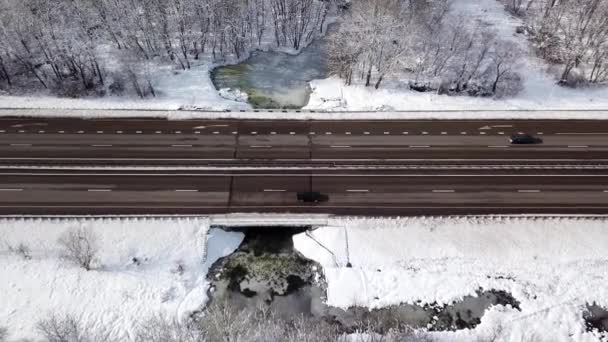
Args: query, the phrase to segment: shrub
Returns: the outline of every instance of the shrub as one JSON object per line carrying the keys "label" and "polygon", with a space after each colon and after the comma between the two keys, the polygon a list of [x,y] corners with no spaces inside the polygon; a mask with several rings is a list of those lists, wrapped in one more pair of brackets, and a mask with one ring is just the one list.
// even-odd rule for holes
{"label": "shrub", "polygon": [[8,333],[7,329],[3,327],[0,327],[0,342],[4,342],[7,341]]}
{"label": "shrub", "polygon": [[31,258],[31,249],[24,243],[22,242],[15,246],[8,244],[8,249],[11,253],[16,254],[20,256],[26,260],[30,260]]}
{"label": "shrub", "polygon": [[91,270],[94,264],[97,260],[97,255],[99,251],[98,237],[92,230],[82,227],[80,228],[73,228],[63,233],[58,242],[63,252],[63,257],[67,260],[76,264],[88,271]]}
{"label": "shrub", "polygon": [[52,313],[46,318],[39,321],[36,326],[37,331],[44,337],[44,341],[49,342],[111,342],[107,333],[100,331],[99,330],[85,325],[82,320],[72,315],[66,315],[62,316]]}

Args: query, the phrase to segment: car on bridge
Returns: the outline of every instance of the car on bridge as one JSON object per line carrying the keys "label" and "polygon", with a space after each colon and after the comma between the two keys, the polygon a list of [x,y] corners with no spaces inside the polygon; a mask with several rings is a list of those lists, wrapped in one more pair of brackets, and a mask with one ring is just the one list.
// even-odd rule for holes
{"label": "car on bridge", "polygon": [[529,134],[515,134],[511,136],[509,140],[511,144],[540,144],[543,142],[540,138],[533,136]]}
{"label": "car on bridge", "polygon": [[298,192],[297,195],[297,199],[299,202],[306,203],[317,203],[326,202],[329,200],[329,196],[325,194],[323,194],[319,192]]}

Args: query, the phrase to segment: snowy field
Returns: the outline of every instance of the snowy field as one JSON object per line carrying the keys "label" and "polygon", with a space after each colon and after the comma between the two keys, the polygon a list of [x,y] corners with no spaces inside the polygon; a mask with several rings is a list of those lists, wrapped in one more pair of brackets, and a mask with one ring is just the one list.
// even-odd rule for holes
{"label": "snowy field", "polygon": [[[497,0],[454,0],[451,5],[455,14],[488,24],[497,31],[500,38],[516,42],[530,57],[521,60],[517,69],[524,78],[523,91],[514,98],[499,99],[439,95],[432,93],[420,93],[407,89],[407,85],[397,79],[387,80],[384,86],[378,90],[360,85],[344,86],[343,82],[335,78],[311,81],[313,92],[309,104],[304,108],[310,110],[341,111],[364,111],[368,113],[348,113],[334,114],[333,118],[381,119],[386,118],[509,118],[544,117],[565,118],[588,118],[587,114],[574,112],[549,113],[542,116],[524,112],[470,113],[465,114],[450,112],[431,113],[426,111],[467,110],[511,110],[532,109],[555,110],[608,109],[608,87],[598,88],[571,89],[558,86],[552,72],[548,72],[546,62],[533,57],[525,36],[515,34],[515,28],[522,23],[520,19],[511,17]],[[236,112],[229,114],[205,111],[230,109],[234,110],[251,109],[248,104],[227,99],[219,95],[210,79],[209,72],[214,66],[209,60],[203,60],[189,71],[175,71],[165,68],[154,72],[152,79],[159,96],[154,99],[143,100],[117,97],[82,99],[61,99],[50,97],[31,97],[0,96],[0,108],[94,109],[121,109],[176,110],[182,108],[196,108],[202,110],[173,118],[240,118],[285,118],[304,119],[322,117],[323,115],[288,114],[276,113],[243,114]],[[424,111],[424,113],[401,113],[396,111]],[[78,116],[89,116],[88,111],[77,112]],[[385,114],[370,111],[393,111]],[[116,115],[112,113],[103,116]]]}
{"label": "snowy field", "polygon": [[[208,267],[217,259],[233,252],[243,239],[242,234],[209,229],[208,219],[194,218],[156,219],[134,219],[49,220],[45,219],[4,219],[0,220],[0,318],[0,326],[7,327],[11,341],[23,338],[37,338],[35,327],[38,320],[47,318],[50,313],[69,314],[81,319],[86,326],[93,327],[111,328],[110,337],[123,341],[129,341],[136,323],[158,314],[166,314],[176,317],[180,317],[200,308],[206,302],[208,283],[205,279]],[[100,245],[100,267],[88,272],[62,259],[57,240],[64,231],[74,227],[86,227],[98,234]],[[31,260],[26,260],[18,255],[8,251],[7,245],[15,246],[24,242],[31,250]],[[205,252],[205,238],[207,234],[209,248]],[[183,274],[177,270],[180,264],[183,268]],[[140,264],[136,265],[133,258],[137,258]]]}
{"label": "snowy field", "polygon": [[[317,216],[308,222],[321,227],[311,232],[316,241],[304,234],[294,236],[295,246],[303,255],[320,263],[328,281],[328,304],[344,308],[355,305],[376,308],[402,303],[449,303],[474,294],[479,288],[508,291],[520,303],[521,311],[508,307],[496,306],[487,311],[476,330],[432,333],[437,341],[489,341],[496,337],[495,341],[602,341],[601,337],[586,332],[582,315],[586,302],[608,307],[608,252],[608,218],[573,217],[553,217],[539,218],[520,216],[379,219]],[[36,219],[3,219],[0,223],[2,234],[0,241],[0,326],[8,327],[11,339],[36,338],[35,323],[52,312],[72,314],[82,319],[88,327],[111,327],[111,337],[129,341],[138,322],[159,313],[181,318],[205,304],[208,285],[205,276],[210,265],[217,259],[235,251],[244,235],[209,228],[210,223],[227,223],[231,216],[219,216],[214,218],[118,219],[82,219],[60,220]],[[62,259],[57,240],[64,231],[74,227],[87,227],[97,233],[101,242],[100,265],[95,270],[87,272]],[[8,251],[7,245],[15,246],[22,242],[30,246],[32,258],[28,260]],[[270,222],[274,217],[251,215],[250,220]],[[247,224],[247,218],[236,214],[236,224]],[[292,219],[300,225],[307,219],[295,215]],[[345,268],[348,259],[354,268]],[[208,250],[204,242],[207,233]],[[333,255],[317,243],[332,251]]]}
{"label": "snowy field", "polygon": [[[356,305],[377,308],[393,304],[423,302],[445,304],[475,293],[478,288],[509,291],[520,304],[521,312],[511,307],[496,306],[487,311],[477,329],[454,332],[433,333],[439,341],[552,341],[599,341],[600,337],[586,331],[582,316],[585,304],[594,302],[603,307],[608,307],[608,220],[586,218],[464,217],[460,218],[413,218],[391,219],[355,218],[331,218],[328,226],[317,229],[312,234],[317,243],[303,233],[294,237],[295,247],[305,256],[321,263],[328,281],[328,304],[345,308]],[[353,268],[346,268],[348,250]],[[317,242],[332,250],[333,256]]]}

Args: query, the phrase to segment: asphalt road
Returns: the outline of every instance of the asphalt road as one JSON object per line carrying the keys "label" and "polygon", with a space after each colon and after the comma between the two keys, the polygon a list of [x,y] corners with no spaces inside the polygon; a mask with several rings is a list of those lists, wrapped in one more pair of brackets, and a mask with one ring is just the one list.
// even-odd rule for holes
{"label": "asphalt road", "polygon": [[[608,121],[246,121],[179,121],[122,119],[118,120],[36,119],[0,118],[0,215],[33,214],[200,214],[242,212],[279,212],[369,215],[422,215],[523,213],[608,214]],[[508,135],[520,132],[530,133],[543,138],[543,144],[531,146],[513,146],[508,143]],[[318,191],[330,197],[327,202],[315,204],[299,203],[295,194],[304,191]]]}
{"label": "asphalt road", "polygon": [[[148,119],[142,120],[12,119],[0,119],[0,164],[8,165],[27,162],[31,164],[115,165],[144,164],[234,165],[265,162],[304,165],[314,162],[350,163],[425,162],[441,161],[462,162],[496,160],[547,162],[561,161],[608,162],[608,121],[321,121],[172,121]],[[545,143],[533,146],[516,146],[508,144],[508,136],[519,131],[540,136]]]}

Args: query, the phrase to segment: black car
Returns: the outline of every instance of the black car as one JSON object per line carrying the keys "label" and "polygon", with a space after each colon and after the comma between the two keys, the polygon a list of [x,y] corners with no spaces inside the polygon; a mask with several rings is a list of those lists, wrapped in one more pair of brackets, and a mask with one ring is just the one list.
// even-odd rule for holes
{"label": "black car", "polygon": [[510,143],[513,144],[538,144],[542,143],[542,139],[533,136],[529,134],[515,134],[510,137]]}
{"label": "black car", "polygon": [[297,195],[297,199],[299,202],[310,203],[315,203],[326,202],[330,199],[329,198],[328,196],[319,192],[298,192]]}

